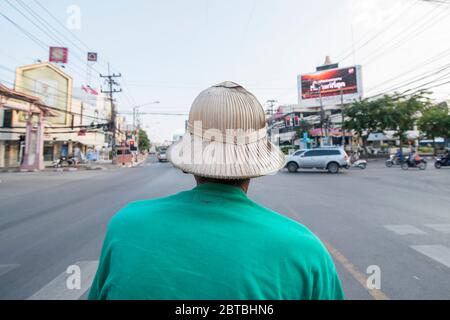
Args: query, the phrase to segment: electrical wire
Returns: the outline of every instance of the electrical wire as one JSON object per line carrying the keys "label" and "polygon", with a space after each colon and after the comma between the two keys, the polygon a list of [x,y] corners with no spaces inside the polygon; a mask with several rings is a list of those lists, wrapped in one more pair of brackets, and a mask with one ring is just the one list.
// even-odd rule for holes
{"label": "electrical wire", "polygon": [[[29,13],[31,9],[31,14],[35,19],[34,20],[29,17],[21,10],[16,6],[9,1],[10,0],[5,0],[6,2],[28,21],[36,27],[51,40],[56,42],[57,44],[62,46],[64,42],[53,30],[48,31],[48,27],[45,21],[39,15],[33,14],[31,7],[29,10]],[[71,63],[73,66],[68,65],[66,66],[70,68],[76,73],[83,79],[85,76],[81,70],[85,67],[81,67],[77,64],[72,61]],[[86,61],[74,52],[70,55],[74,57],[82,63]],[[72,67],[76,65],[76,69]],[[30,7],[26,7],[25,6],[26,10]],[[46,44],[47,48],[49,46]]]}
{"label": "electrical wire", "polygon": [[[342,62],[349,57],[352,56],[355,50],[359,50],[363,48],[377,38],[382,34],[387,31],[394,25],[399,22],[402,18],[406,17],[406,14],[418,4],[422,2],[420,0],[416,0],[416,1],[411,3],[411,5],[404,10],[405,11],[400,12],[398,16],[394,17],[390,22],[390,23],[380,30],[374,35],[367,40],[362,43],[363,44],[357,47],[359,48],[354,48],[354,43],[350,48],[350,52],[347,54],[341,54],[337,56],[337,61]],[[360,40],[356,42],[359,42],[363,39],[360,39]]]}
{"label": "electrical wire", "polygon": [[[414,23],[404,29],[390,40],[386,43],[381,46],[376,50],[370,53],[361,63],[366,66],[369,65],[381,57],[386,53],[391,53],[395,49],[407,43],[433,26],[447,17],[450,13],[445,11],[439,11],[436,15],[432,16],[427,20],[423,21],[422,24],[417,25],[415,28],[410,29],[410,26],[414,26]],[[434,8],[434,10],[440,9],[440,7],[444,5],[442,4]],[[391,41],[398,38],[400,36],[399,40],[396,42]],[[405,35],[404,37],[404,31],[411,31]],[[447,4],[446,8],[450,7]]]}
{"label": "electrical wire", "polygon": [[[399,85],[385,89],[382,91],[385,93],[391,92],[402,88],[407,86],[418,82],[439,74],[444,71],[450,69],[450,64],[448,64],[443,67],[439,67],[438,71],[429,72],[425,74],[414,77],[413,80],[408,81],[410,82],[403,83]],[[445,76],[450,74],[450,73],[447,73],[443,75]]]}
{"label": "electrical wire", "polygon": [[[78,113],[74,111],[70,111],[54,107],[50,106],[46,106],[46,108],[60,112],[67,114],[80,116],[81,117],[92,118],[90,119],[100,120],[109,121],[109,119],[96,117],[96,116],[87,115],[87,114]],[[26,88],[18,86],[18,88],[24,89],[28,91],[32,92],[36,94],[40,94],[40,93],[33,90],[30,90]],[[0,82],[9,83],[7,84],[13,85],[15,85],[14,84],[8,81],[0,79]],[[59,101],[61,102],[63,100]],[[64,103],[65,101],[65,100],[63,101]]]}
{"label": "electrical wire", "polygon": [[371,91],[385,84],[399,79],[406,75],[414,72],[428,65],[438,61],[445,57],[450,55],[450,48],[449,48],[434,56],[424,61],[422,61],[406,71],[399,74],[392,78],[386,80],[369,88],[368,91]]}

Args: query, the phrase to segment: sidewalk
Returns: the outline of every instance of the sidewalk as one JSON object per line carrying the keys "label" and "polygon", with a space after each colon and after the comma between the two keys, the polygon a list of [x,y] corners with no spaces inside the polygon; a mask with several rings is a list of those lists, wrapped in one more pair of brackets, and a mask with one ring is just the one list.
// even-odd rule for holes
{"label": "sidewalk", "polygon": [[81,164],[76,167],[65,166],[60,168],[56,168],[49,166],[42,170],[41,171],[37,170],[22,170],[18,167],[0,168],[0,173],[29,172],[71,172],[87,170],[113,170],[119,168],[126,168],[135,167],[140,165],[147,160],[146,156],[139,161],[127,166],[125,166],[118,164],[114,165],[111,160],[103,160],[89,163],[85,163]]}

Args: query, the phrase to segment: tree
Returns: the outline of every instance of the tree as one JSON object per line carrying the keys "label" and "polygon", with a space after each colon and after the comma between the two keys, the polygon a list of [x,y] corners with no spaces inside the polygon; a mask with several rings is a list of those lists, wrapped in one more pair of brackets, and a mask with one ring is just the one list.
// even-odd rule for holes
{"label": "tree", "polygon": [[295,129],[296,137],[297,139],[301,139],[303,136],[303,134],[309,132],[309,131],[312,127],[312,125],[310,123],[303,119],[301,119],[299,123],[299,126]]}
{"label": "tree", "polygon": [[428,104],[429,106],[429,100],[425,98],[422,94],[418,95],[415,95],[405,98],[404,97],[392,99],[394,103],[389,106],[385,112],[386,118],[386,125],[385,129],[395,130],[396,132],[395,136],[398,137],[400,143],[400,147],[402,147],[403,142],[407,140],[406,132],[413,129],[419,117],[420,111],[425,109]]}
{"label": "tree", "polygon": [[371,133],[380,132],[384,131],[392,121],[388,112],[393,104],[392,98],[388,96],[383,97],[375,100],[371,100],[366,99],[354,102],[354,103],[345,109],[346,120],[344,122],[343,128],[347,130],[351,130],[357,133],[361,137],[365,153],[367,154],[367,139]]}
{"label": "tree", "polygon": [[144,150],[148,151],[150,149],[151,145],[150,141],[147,134],[145,130],[141,129],[139,129],[138,136],[138,144],[139,150],[144,151]]}
{"label": "tree", "polygon": [[417,124],[420,131],[424,133],[427,137],[433,141],[433,146],[434,154],[435,156],[437,152],[435,142],[435,137],[440,137],[444,138],[446,142],[450,134],[450,120],[449,109],[446,103],[434,105],[424,109],[421,116],[418,120]]}

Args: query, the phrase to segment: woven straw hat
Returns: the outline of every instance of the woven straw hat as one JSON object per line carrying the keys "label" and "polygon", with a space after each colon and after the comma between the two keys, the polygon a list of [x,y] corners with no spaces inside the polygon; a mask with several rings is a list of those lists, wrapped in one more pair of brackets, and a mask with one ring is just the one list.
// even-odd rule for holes
{"label": "woven straw hat", "polygon": [[186,172],[205,177],[220,179],[239,179],[257,177],[276,172],[285,165],[285,156],[279,149],[268,140],[264,110],[255,96],[236,83],[227,81],[213,86],[201,92],[194,101],[191,107],[186,133],[181,140],[175,143],[169,148],[167,153],[169,161],[176,167]]}

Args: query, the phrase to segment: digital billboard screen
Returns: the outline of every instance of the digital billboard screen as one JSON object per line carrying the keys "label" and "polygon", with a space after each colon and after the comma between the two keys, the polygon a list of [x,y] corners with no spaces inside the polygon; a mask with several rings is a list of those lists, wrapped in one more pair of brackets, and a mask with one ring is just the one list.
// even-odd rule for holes
{"label": "digital billboard screen", "polygon": [[326,70],[313,73],[300,75],[298,80],[299,100],[299,104],[306,107],[313,107],[320,106],[321,100],[323,105],[341,104],[341,94],[344,103],[350,103],[361,97],[361,71],[360,66],[355,66],[353,67]]}

